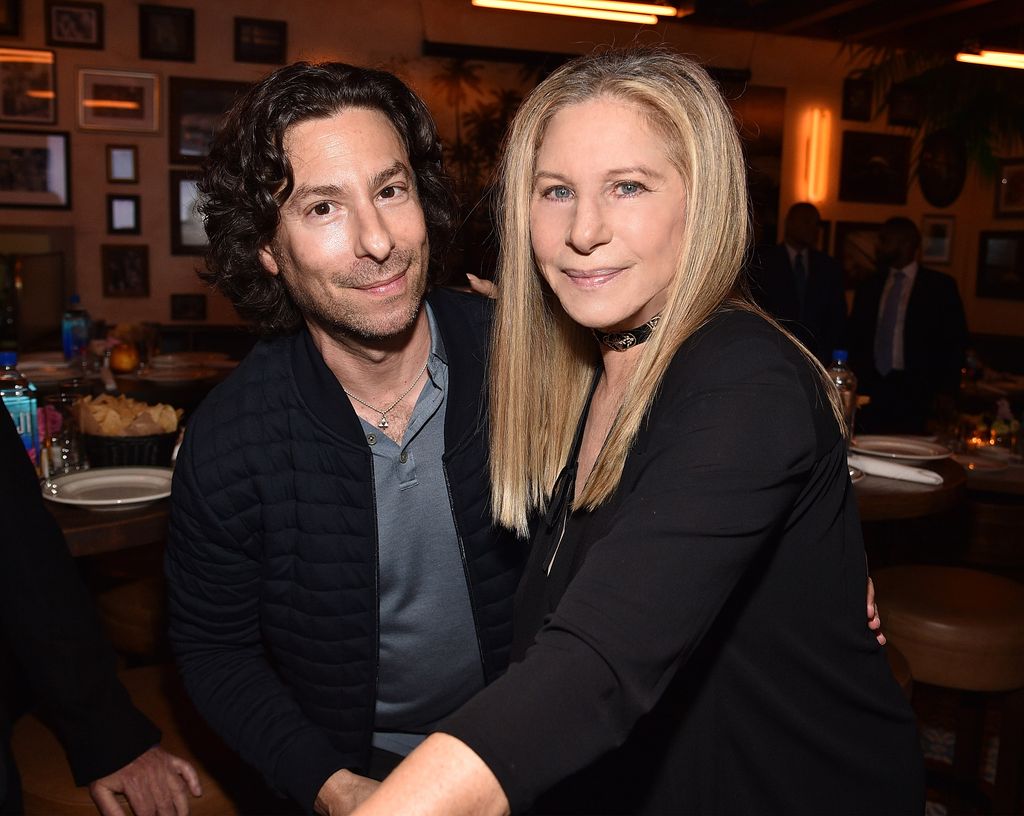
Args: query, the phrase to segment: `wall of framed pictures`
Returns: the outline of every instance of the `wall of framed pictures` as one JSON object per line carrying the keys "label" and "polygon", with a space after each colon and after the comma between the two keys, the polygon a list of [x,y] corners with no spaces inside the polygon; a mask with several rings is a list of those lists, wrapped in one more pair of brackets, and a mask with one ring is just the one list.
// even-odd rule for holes
{"label": "wall of framed pictures", "polygon": [[[76,249],[67,274],[92,312],[112,320],[172,320],[171,295],[207,295],[204,308],[179,297],[174,313],[219,323],[238,321],[227,302],[204,288],[195,275],[204,247],[196,209],[194,177],[224,108],[245,86],[280,65],[297,59],[334,59],[394,69],[422,95],[434,113],[456,174],[474,180],[465,197],[478,201],[497,137],[487,129],[504,122],[544,69],[544,59],[590,50],[593,44],[630,41],[640,30],[627,25],[549,17],[539,26],[533,16],[475,8],[446,0],[350,0],[342,16],[334,0],[309,0],[284,7],[270,0],[150,0],[0,0],[0,219],[0,252],[9,226],[73,228]],[[780,133],[771,156],[752,149],[748,164],[771,180],[779,222],[791,204],[804,198],[805,113],[816,105],[831,112],[827,189],[818,209],[832,227],[826,248],[837,257],[850,259],[849,281],[864,273],[873,227],[894,214],[913,218],[925,234],[929,263],[957,278],[973,332],[1024,335],[1024,315],[1013,285],[992,286],[993,248],[981,248],[982,233],[1024,231],[1024,154],[1006,150],[996,180],[979,178],[970,167],[964,173],[955,142],[936,137],[924,151],[928,179],[919,185],[912,169],[921,149],[911,98],[897,97],[886,111],[874,110],[871,89],[858,79],[853,55],[827,42],[670,25],[656,34],[685,53],[706,57],[710,66],[739,77],[734,107],[746,132]],[[102,246],[147,246],[147,285],[103,286]],[[58,167],[66,160],[66,190],[37,190],[41,160]],[[36,158],[36,170],[5,178],[3,174],[25,150]],[[744,88],[773,89],[775,96],[745,94]],[[468,139],[486,146],[471,155]],[[911,172],[903,166],[908,140]]]}

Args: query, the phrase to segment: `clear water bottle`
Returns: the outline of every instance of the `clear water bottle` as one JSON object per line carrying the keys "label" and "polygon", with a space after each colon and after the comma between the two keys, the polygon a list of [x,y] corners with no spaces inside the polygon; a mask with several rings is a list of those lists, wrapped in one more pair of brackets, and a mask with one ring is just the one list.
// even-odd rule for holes
{"label": "clear water bottle", "polygon": [[70,299],[68,308],[62,315],[62,339],[63,353],[66,360],[81,360],[87,352],[89,342],[90,324],[90,315],[80,304],[79,294],[73,294]]}
{"label": "clear water bottle", "polygon": [[11,415],[31,461],[38,469],[39,455],[39,441],[37,423],[37,404],[36,389],[17,368],[17,354],[13,352],[0,352],[0,398]]}
{"label": "clear water bottle", "polygon": [[857,378],[847,364],[848,354],[846,350],[834,350],[831,364],[827,370],[830,379],[837,389],[842,403],[848,443],[853,436],[854,422],[857,403]]}

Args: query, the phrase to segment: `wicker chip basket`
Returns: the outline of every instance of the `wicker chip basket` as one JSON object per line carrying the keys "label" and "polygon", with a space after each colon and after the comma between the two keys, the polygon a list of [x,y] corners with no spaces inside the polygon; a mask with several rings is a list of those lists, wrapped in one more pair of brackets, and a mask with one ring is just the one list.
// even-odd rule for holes
{"label": "wicker chip basket", "polygon": [[104,436],[83,434],[84,446],[90,467],[137,466],[154,466],[165,467],[170,466],[173,450],[179,433],[175,431],[170,433],[144,436]]}

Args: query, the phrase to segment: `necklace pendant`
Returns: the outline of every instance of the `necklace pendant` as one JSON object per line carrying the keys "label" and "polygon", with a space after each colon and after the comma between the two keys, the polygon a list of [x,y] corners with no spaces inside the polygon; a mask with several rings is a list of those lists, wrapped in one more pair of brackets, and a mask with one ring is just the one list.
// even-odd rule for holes
{"label": "necklace pendant", "polygon": [[381,420],[378,422],[377,427],[383,430],[387,429],[389,427],[389,423],[385,415],[381,414]]}

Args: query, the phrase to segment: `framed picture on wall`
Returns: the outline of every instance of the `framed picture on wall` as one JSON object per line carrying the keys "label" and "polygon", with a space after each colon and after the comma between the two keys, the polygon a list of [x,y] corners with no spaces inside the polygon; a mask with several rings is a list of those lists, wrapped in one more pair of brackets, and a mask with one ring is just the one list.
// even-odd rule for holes
{"label": "framed picture on wall", "polygon": [[141,59],[147,59],[194,62],[194,12],[192,8],[152,5],[139,5],[139,54]]}
{"label": "framed picture on wall", "polygon": [[995,194],[995,207],[994,214],[996,218],[1024,218],[1024,158],[1014,158],[1001,161],[996,175]]}
{"label": "framed picture on wall", "polygon": [[130,184],[138,183],[138,151],[135,145],[106,145],[107,183]]}
{"label": "framed picture on wall", "polygon": [[845,120],[866,122],[872,120],[873,84],[870,79],[849,77],[844,80],[843,86],[841,118]]}
{"label": "framed picture on wall", "polygon": [[206,320],[207,308],[207,295],[199,293],[170,294],[170,316],[172,320],[200,322]]}
{"label": "framed picture on wall", "polygon": [[912,141],[910,137],[869,132],[845,131],[843,135],[839,197],[841,201],[905,205],[907,197],[911,146]]}
{"label": "framed picture on wall", "polygon": [[21,0],[0,0],[0,36],[12,36],[16,37],[20,35],[20,16]]}
{"label": "framed picture on wall", "polygon": [[980,233],[976,293],[980,297],[1019,300],[1024,300],[1024,231],[984,231]]}
{"label": "framed picture on wall", "polygon": [[234,20],[234,61],[239,62],[247,62],[273,64],[284,64],[286,60],[287,44],[287,21],[237,17]]}
{"label": "framed picture on wall", "polygon": [[0,121],[21,124],[52,124],[56,122],[56,112],[55,55],[53,51],[38,49],[0,48]]}
{"label": "framed picture on wall", "polygon": [[878,223],[839,221],[836,225],[834,255],[843,268],[844,288],[849,289],[855,288],[876,270],[877,266],[875,257],[878,237],[882,225]]}
{"label": "framed picture on wall", "polygon": [[952,255],[951,251],[953,238],[954,216],[934,215],[924,215],[921,222],[921,262],[926,263],[948,264],[951,260]]}
{"label": "framed picture on wall", "polygon": [[171,164],[198,164],[207,154],[225,113],[229,110],[236,98],[249,87],[247,83],[234,81],[169,77],[169,156]]}
{"label": "framed picture on wall", "polygon": [[51,46],[96,49],[102,49],[104,45],[104,9],[102,3],[92,2],[73,2],[69,0],[45,0],[45,11],[46,44]]}
{"label": "framed picture on wall", "polygon": [[69,154],[69,135],[65,132],[14,130],[0,130],[0,207],[13,208],[48,208],[67,209],[71,205]]}
{"label": "framed picture on wall", "polygon": [[140,231],[140,197],[136,195],[107,194],[107,230],[109,234],[123,234],[138,235]]}
{"label": "framed picture on wall", "polygon": [[148,245],[113,245],[101,245],[102,292],[105,297],[140,298],[149,296],[149,264]]}
{"label": "framed picture on wall", "polygon": [[171,255],[202,255],[208,247],[202,216],[199,210],[200,196],[198,189],[198,174],[181,170],[170,170]]}
{"label": "framed picture on wall", "polygon": [[95,69],[80,69],[78,75],[78,124],[81,129],[132,132],[155,133],[159,128],[159,77],[153,73]]}

